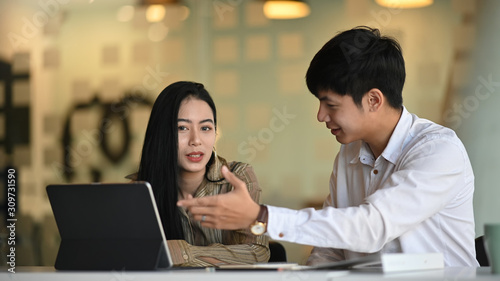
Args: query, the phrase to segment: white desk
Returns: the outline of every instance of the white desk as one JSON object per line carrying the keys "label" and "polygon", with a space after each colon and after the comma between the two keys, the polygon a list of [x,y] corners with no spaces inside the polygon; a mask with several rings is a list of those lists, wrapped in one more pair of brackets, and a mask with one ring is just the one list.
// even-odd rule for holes
{"label": "white desk", "polygon": [[6,268],[2,268],[2,272],[0,272],[0,280],[12,280],[57,281],[61,280],[78,281],[88,280],[97,281],[126,281],[159,280],[163,281],[168,280],[179,280],[230,281],[265,281],[270,280],[295,281],[312,280],[319,281],[323,280],[330,281],[353,281],[357,280],[361,281],[386,280],[423,280],[427,281],[440,280],[493,280],[500,281],[500,275],[492,275],[490,267],[476,268],[447,268],[440,270],[430,270],[424,271],[395,273],[385,274],[381,272],[369,271],[297,271],[293,272],[257,271],[218,271],[192,270],[150,271],[143,272],[131,271],[89,272],[56,271],[50,267],[16,267],[16,273],[6,272]]}

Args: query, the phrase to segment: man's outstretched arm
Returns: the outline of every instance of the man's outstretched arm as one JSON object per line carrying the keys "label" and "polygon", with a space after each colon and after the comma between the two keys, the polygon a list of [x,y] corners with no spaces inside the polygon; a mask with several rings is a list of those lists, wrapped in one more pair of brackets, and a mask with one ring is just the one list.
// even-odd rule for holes
{"label": "man's outstretched arm", "polygon": [[233,230],[247,228],[256,221],[260,208],[256,202],[252,200],[245,183],[228,170],[227,166],[223,166],[221,170],[223,175],[227,181],[233,185],[234,190],[225,194],[195,198],[190,198],[178,201],[177,205],[183,207],[187,208],[195,220],[200,221],[202,226],[212,228]]}

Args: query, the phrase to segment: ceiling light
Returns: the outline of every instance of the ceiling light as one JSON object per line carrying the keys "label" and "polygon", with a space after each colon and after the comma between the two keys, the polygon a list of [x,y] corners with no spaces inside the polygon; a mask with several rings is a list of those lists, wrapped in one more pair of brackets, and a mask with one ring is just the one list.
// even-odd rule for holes
{"label": "ceiling light", "polygon": [[305,17],[310,14],[310,9],[308,4],[303,1],[299,0],[267,0],[264,4],[263,10],[266,17],[272,19],[293,19]]}
{"label": "ceiling light", "polygon": [[182,21],[188,18],[190,12],[188,7],[180,0],[140,0],[140,5],[146,6],[146,17],[148,22],[159,22],[168,17],[170,21],[171,20]]}
{"label": "ceiling light", "polygon": [[419,8],[427,6],[433,4],[433,0],[375,0],[377,4],[387,7],[394,8],[406,9],[409,8]]}
{"label": "ceiling light", "polygon": [[165,7],[162,5],[151,5],[147,7],[146,12],[146,18],[148,22],[158,22],[162,21],[165,15]]}

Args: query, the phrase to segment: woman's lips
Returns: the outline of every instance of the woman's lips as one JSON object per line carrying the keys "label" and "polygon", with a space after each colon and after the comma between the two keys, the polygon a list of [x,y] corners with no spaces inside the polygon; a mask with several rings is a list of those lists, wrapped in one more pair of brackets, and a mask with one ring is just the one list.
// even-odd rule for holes
{"label": "woman's lips", "polygon": [[187,155],[187,159],[192,162],[199,162],[203,159],[204,153],[200,152],[192,152],[194,153],[190,153]]}

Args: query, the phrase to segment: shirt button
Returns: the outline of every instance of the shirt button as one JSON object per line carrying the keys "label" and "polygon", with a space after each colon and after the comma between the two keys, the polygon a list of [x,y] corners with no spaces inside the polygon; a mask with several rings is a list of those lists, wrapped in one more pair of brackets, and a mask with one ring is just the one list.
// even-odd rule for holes
{"label": "shirt button", "polygon": [[374,170],[373,172],[375,175],[378,174],[378,170]]}
{"label": "shirt button", "polygon": [[284,235],[283,233],[279,233],[279,237],[281,238],[285,236]]}
{"label": "shirt button", "polygon": [[184,254],[183,257],[185,260],[188,260],[188,255]]}

